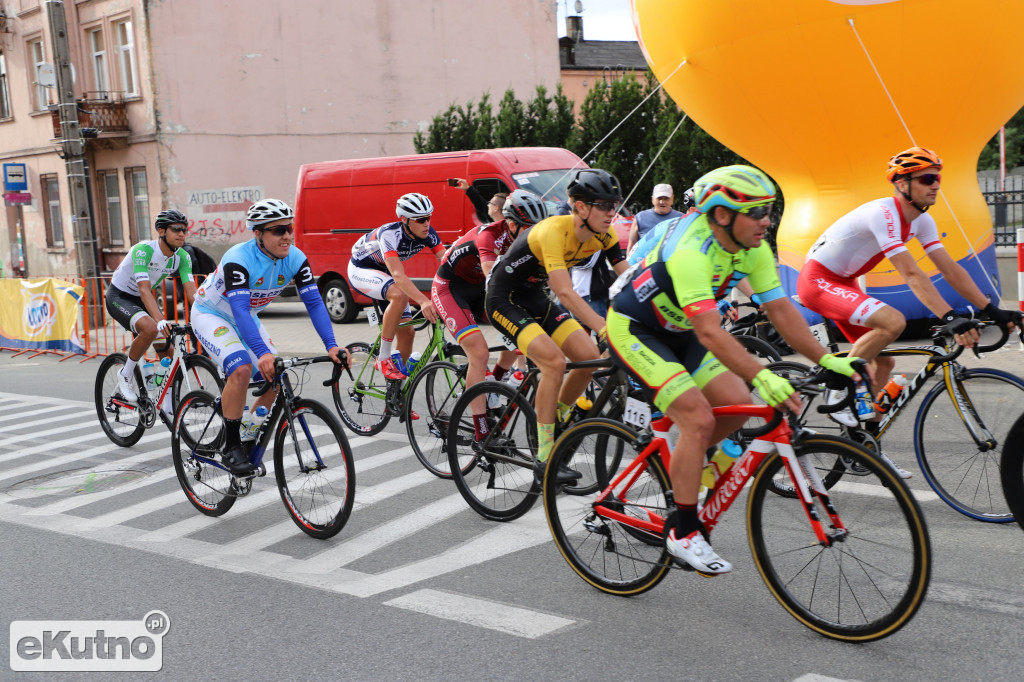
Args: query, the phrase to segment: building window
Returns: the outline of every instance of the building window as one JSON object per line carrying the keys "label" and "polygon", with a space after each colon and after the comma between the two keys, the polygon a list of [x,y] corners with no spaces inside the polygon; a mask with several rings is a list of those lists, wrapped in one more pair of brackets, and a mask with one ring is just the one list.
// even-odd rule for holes
{"label": "building window", "polygon": [[0,52],[0,119],[6,119],[11,118],[10,99],[9,95],[6,65],[6,58],[3,52]]}
{"label": "building window", "polygon": [[105,211],[107,246],[124,246],[124,237],[118,176],[116,171],[100,171],[98,175],[100,180],[99,184],[103,192],[103,206]]}
{"label": "building window", "polygon": [[106,92],[108,89],[105,43],[104,35],[101,28],[89,31],[89,44],[91,52],[95,90],[99,92]]}
{"label": "building window", "polygon": [[31,62],[34,66],[35,81],[33,106],[35,111],[41,111],[47,108],[49,101],[48,87],[40,84],[41,79],[41,71],[46,64],[42,39],[36,39],[29,42],[30,58]]}
{"label": "building window", "polygon": [[149,208],[146,172],[144,168],[131,168],[125,170],[126,186],[130,203],[128,212],[130,230],[136,241],[150,239],[151,233],[149,226]]}
{"label": "building window", "polygon": [[118,65],[120,73],[121,87],[125,97],[131,97],[138,96],[137,74],[134,51],[133,27],[131,20],[125,20],[113,24],[115,30]]}
{"label": "building window", "polygon": [[61,213],[58,178],[56,174],[40,175],[40,181],[42,193],[41,202],[44,214],[44,219],[46,230],[47,246],[53,248],[64,246],[64,240]]}

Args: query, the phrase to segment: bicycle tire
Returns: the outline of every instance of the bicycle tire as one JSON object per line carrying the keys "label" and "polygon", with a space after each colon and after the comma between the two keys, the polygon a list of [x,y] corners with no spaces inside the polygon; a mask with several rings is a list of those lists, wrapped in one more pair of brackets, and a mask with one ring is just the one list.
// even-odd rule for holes
{"label": "bicycle tire", "polygon": [[[601,591],[622,596],[636,595],[650,590],[666,576],[671,566],[671,560],[662,537],[643,529],[602,517],[593,501],[609,484],[609,480],[601,480],[600,490],[588,495],[562,495],[554,477],[558,465],[570,463],[576,468],[575,450],[588,440],[616,440],[622,443],[622,450],[629,459],[623,466],[629,466],[642,449],[635,433],[622,423],[603,418],[595,418],[582,421],[568,428],[555,446],[545,477],[543,492],[545,513],[552,536],[563,558],[582,579]],[[669,494],[671,485],[659,457],[652,455],[642,464],[638,475],[630,477],[628,488],[613,491],[614,499],[604,505],[624,513],[649,520],[653,516],[661,517],[662,524],[670,511]]]}
{"label": "bicycle tire", "polygon": [[[914,432],[914,445],[918,463],[926,480],[939,497],[958,512],[976,520],[995,523],[1013,523],[1015,517],[1003,494],[1000,470],[1000,450],[1024,403],[1024,381],[1013,375],[997,370],[981,368],[964,370],[960,382],[964,396],[974,408],[995,439],[995,447],[984,449],[976,444],[967,429],[961,412],[941,381],[925,396],[917,416]],[[948,396],[946,401],[938,400],[942,396]]]}
{"label": "bicycle tire", "polygon": [[183,367],[178,370],[172,378],[171,393],[172,404],[175,410],[180,401],[181,397],[194,390],[204,390],[215,397],[220,395],[224,386],[224,381],[221,375],[220,367],[209,357],[197,354],[187,354],[182,359]]}
{"label": "bicycle tire", "polygon": [[348,366],[331,385],[333,401],[344,425],[358,435],[366,436],[375,435],[383,430],[390,419],[386,405],[387,381],[376,369],[370,345],[357,341],[347,346]]}
{"label": "bicycle tire", "polygon": [[[417,375],[410,386],[405,404],[404,419],[409,440],[414,453],[422,465],[433,474],[442,479],[452,479],[447,447],[448,429],[453,409],[465,386],[465,367],[460,367],[451,362],[435,361],[427,364]],[[410,413],[414,409],[419,416],[418,420],[411,419]]]}
{"label": "bicycle tire", "polygon": [[[828,495],[848,534],[825,547],[808,526],[808,512],[800,502],[771,493],[770,481],[785,464],[777,453],[769,456],[754,477],[747,504],[748,538],[756,567],[770,592],[790,614],[807,627],[827,637],[850,642],[867,642],[887,637],[908,623],[921,605],[930,581],[931,551],[927,527],[920,508],[904,481],[875,454],[841,438],[817,435],[805,439],[795,446],[799,454],[819,453],[823,458],[846,458],[869,472],[865,477],[841,481]],[[837,534],[820,500],[814,505],[826,531]]]}
{"label": "bicycle tire", "polygon": [[[486,519],[505,522],[521,517],[532,507],[541,488],[535,483],[533,466],[537,441],[535,412],[525,396],[501,382],[485,381],[468,388],[454,406],[448,432],[449,468],[457,488],[470,507]],[[500,407],[487,409],[488,419],[492,421],[492,429],[483,446],[477,446],[472,420],[471,403],[476,397],[496,394],[505,401]]]}
{"label": "bicycle tire", "polygon": [[748,353],[757,357],[770,363],[782,361],[782,356],[774,346],[766,341],[756,336],[741,334],[735,334],[734,337],[745,348]]}
{"label": "bicycle tire", "polygon": [[[186,394],[179,404],[174,416],[171,441],[172,459],[177,478],[190,504],[204,515],[218,517],[230,510],[236,500],[233,478],[226,469],[203,461],[194,457],[194,451],[202,451],[204,455],[211,458],[219,454],[224,444],[223,422],[216,405],[214,396],[204,391],[198,390]],[[190,434],[186,438],[182,433],[186,431]]]}
{"label": "bicycle tire", "polygon": [[282,417],[279,422],[274,444],[275,477],[283,503],[293,521],[305,534],[318,539],[326,539],[334,536],[343,529],[351,513],[355,494],[355,473],[353,457],[347,438],[341,426],[328,408],[315,400],[297,399],[289,416],[295,431],[289,428],[289,419]]}
{"label": "bicycle tire", "polygon": [[1001,483],[1006,501],[1020,527],[1024,530],[1024,413],[1022,413],[1010,430],[1004,442],[1000,460]]}
{"label": "bicycle tire", "polygon": [[114,398],[119,394],[117,375],[128,360],[127,354],[113,353],[106,357],[99,366],[96,377],[94,389],[94,400],[98,418],[103,431],[112,442],[121,447],[129,447],[135,444],[141,439],[146,427],[140,418],[137,406],[128,404],[126,400]]}

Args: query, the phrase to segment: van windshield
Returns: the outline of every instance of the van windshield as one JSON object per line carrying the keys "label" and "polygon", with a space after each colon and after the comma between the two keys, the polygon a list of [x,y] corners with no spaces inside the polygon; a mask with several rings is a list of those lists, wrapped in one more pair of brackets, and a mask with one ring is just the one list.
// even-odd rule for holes
{"label": "van windshield", "polygon": [[550,201],[567,201],[567,192],[566,188],[574,169],[557,169],[513,174],[512,178],[519,188],[531,191]]}

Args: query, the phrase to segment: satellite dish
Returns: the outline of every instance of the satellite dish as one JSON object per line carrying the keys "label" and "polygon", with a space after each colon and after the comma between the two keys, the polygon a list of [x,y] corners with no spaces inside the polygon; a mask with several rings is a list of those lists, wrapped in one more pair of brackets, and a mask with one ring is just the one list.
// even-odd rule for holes
{"label": "satellite dish", "polygon": [[575,3],[574,8],[577,14],[578,14],[582,13],[583,9],[583,4],[581,0],[576,0]]}
{"label": "satellite dish", "polygon": [[[41,63],[37,70],[37,84],[47,87],[56,87],[56,71],[54,65],[47,63]],[[72,81],[73,86],[76,79],[76,74],[74,64],[70,65]]]}

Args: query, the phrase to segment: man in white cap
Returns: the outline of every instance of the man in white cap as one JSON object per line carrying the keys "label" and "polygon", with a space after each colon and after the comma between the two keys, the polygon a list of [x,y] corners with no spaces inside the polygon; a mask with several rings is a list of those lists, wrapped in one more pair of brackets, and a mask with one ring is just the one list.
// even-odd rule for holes
{"label": "man in white cap", "polygon": [[633,227],[630,232],[627,251],[632,249],[638,240],[647,232],[663,221],[682,216],[682,213],[672,208],[674,197],[673,188],[668,184],[662,183],[655,186],[652,195],[653,208],[642,211],[636,214]]}

